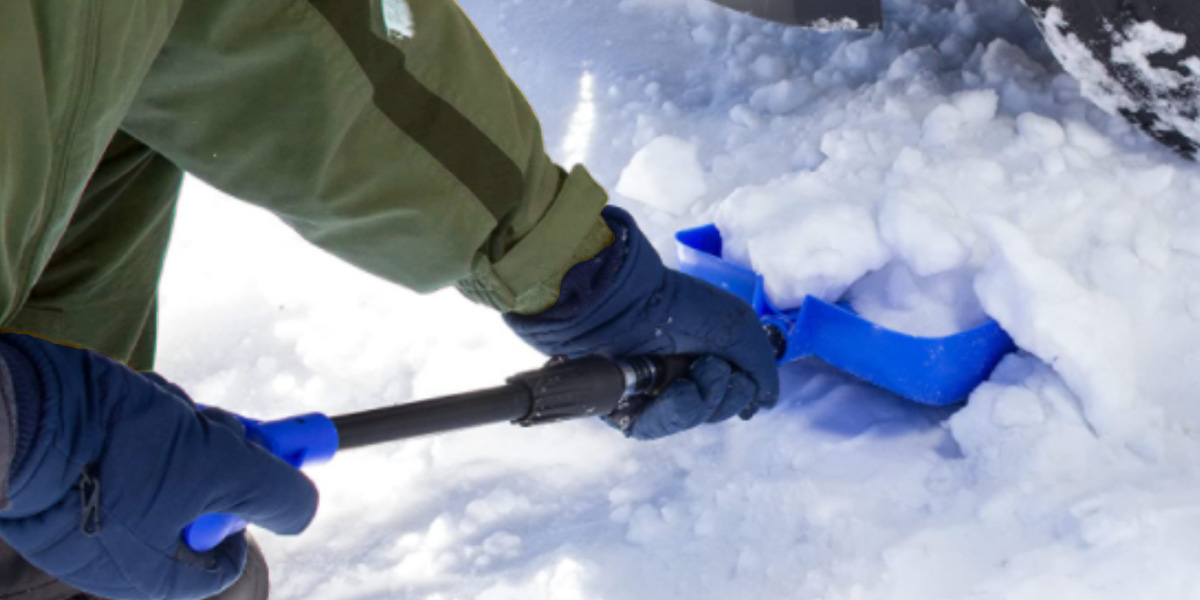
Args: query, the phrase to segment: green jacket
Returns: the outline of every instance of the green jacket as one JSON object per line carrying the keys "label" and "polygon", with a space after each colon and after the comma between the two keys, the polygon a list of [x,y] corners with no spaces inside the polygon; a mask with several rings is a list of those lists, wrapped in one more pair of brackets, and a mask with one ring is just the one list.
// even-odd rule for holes
{"label": "green jacket", "polygon": [[[115,179],[92,175],[120,147],[134,148],[119,155],[126,176],[158,161],[175,165],[232,195],[272,211],[311,242],[372,273],[420,292],[455,285],[472,299],[505,311],[537,312],[554,303],[564,271],[610,244],[612,236],[599,217],[607,195],[581,167],[567,175],[547,157],[536,116],[454,0],[3,0],[0,11],[0,325],[37,331],[38,317],[21,314],[71,281],[76,306],[51,311],[119,312],[121,306],[90,302],[82,272],[100,272],[125,259],[119,249],[135,246],[171,215],[145,220],[137,214],[138,198]],[[90,187],[102,187],[108,199],[103,230],[93,223],[87,242],[71,239],[71,229],[99,221],[79,208]],[[106,254],[75,251],[69,267],[51,268],[68,240],[80,248],[107,247]],[[156,284],[162,256],[125,261]],[[105,345],[77,332],[70,341],[95,347]],[[113,345],[110,354],[130,353]]]}

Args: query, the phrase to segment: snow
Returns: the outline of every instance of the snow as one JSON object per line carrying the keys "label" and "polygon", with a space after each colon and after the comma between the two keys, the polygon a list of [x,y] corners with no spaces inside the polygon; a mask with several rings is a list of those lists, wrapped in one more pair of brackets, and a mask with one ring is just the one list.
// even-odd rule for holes
{"label": "snow", "polygon": [[976,289],[988,314],[1002,322],[1020,347],[1050,363],[1080,399],[1087,420],[1102,433],[1111,435],[1134,428],[1152,407],[1135,407],[1131,404],[1137,395],[1137,358],[1133,315],[1117,300],[1082,286],[1061,266],[1039,254],[1029,238],[1010,223],[996,217],[980,217],[982,230],[995,250],[987,266],[976,280]]}
{"label": "snow", "polygon": [[[780,307],[796,307],[808,294],[832,301],[841,297],[852,283],[887,263],[890,255],[879,234],[873,215],[865,208],[849,202],[839,202],[836,189],[807,177],[798,177],[781,186],[769,185],[762,188],[740,190],[729,197],[717,215],[717,226],[723,231],[727,258],[753,267],[765,277],[768,294]],[[793,202],[779,203],[778,198],[791,198]]]}
{"label": "snow", "polygon": [[[890,0],[881,32],[809,32],[768,25],[695,0],[462,1],[540,113],[552,152],[564,162],[582,160],[639,220],[669,261],[672,231],[714,220],[726,235],[730,257],[765,273],[773,300],[792,305],[808,294],[851,301],[859,312],[885,325],[923,335],[945,335],[995,317],[1021,346],[960,409],[930,409],[909,404],[812,362],[786,365],[781,406],[750,421],[707,427],[654,443],[633,443],[594,420],[527,429],[499,425],[347,453],[311,472],[323,492],[322,510],[310,531],[294,539],[258,534],[271,558],[276,598],[449,600],[728,598],[863,600],[1200,598],[1200,402],[1200,171],[1083,97],[1093,89],[1062,73],[1026,11],[1017,0]],[[271,217],[189,181],[163,285],[161,367],[201,400],[265,419],[316,410],[334,414],[490,386],[543,360],[513,337],[493,314],[446,291],[424,298],[357,271],[306,245]]]}
{"label": "snow", "polygon": [[698,199],[707,193],[704,172],[699,162],[696,144],[671,136],[660,136],[651,141],[634,155],[629,165],[622,173],[615,190],[619,194],[676,215],[682,214]]}

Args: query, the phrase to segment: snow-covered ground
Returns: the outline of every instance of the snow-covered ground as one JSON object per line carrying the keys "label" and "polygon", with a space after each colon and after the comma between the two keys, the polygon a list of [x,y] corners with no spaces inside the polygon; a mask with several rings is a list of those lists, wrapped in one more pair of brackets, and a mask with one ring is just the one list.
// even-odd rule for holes
{"label": "snow-covered ground", "polygon": [[[526,430],[497,426],[345,454],[311,473],[324,493],[322,511],[309,533],[291,540],[260,534],[274,567],[275,599],[557,600],[636,599],[1200,599],[1200,263],[1200,171],[1081,98],[1078,83],[1062,74],[1018,0],[889,0],[882,33],[817,33],[769,25],[692,0],[461,0],[545,121],[548,143],[561,162],[584,162],[641,221],[666,255],[672,230],[715,220],[728,238],[732,257],[765,273],[773,300],[788,305],[808,294],[851,298],[862,313],[910,333],[943,334],[995,317],[1027,352],[1009,357],[959,411],[919,408],[812,363],[784,368],[784,401],[771,413],[650,443],[631,443],[597,421]],[[423,298],[367,276],[307,246],[272,218],[190,181],[168,265],[163,304],[162,370],[202,400],[264,418],[315,410],[337,413],[492,385],[541,361],[488,312],[446,292]]]}

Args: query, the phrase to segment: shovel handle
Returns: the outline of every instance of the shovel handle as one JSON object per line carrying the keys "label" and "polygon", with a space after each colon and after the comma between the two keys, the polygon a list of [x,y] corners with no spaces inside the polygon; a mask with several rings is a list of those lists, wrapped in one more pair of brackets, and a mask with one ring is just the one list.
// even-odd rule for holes
{"label": "shovel handle", "polygon": [[[492,423],[508,421],[525,427],[583,417],[614,414],[645,398],[657,395],[673,382],[687,374],[694,356],[645,356],[616,361],[598,357],[587,357],[555,363],[540,370],[515,376],[503,387],[329,418],[320,414],[309,414],[271,422],[264,422],[238,417],[245,427],[247,440],[261,446],[296,468],[327,462],[338,451]],[[244,530],[248,523],[227,513],[203,515],[184,530],[183,539],[190,548],[198,552],[206,552],[217,547],[229,536]]]}

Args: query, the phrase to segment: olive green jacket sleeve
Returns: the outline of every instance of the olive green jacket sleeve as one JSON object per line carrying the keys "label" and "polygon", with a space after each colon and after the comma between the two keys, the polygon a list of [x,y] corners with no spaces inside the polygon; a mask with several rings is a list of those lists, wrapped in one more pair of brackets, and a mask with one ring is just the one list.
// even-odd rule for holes
{"label": "olive green jacket sleeve", "polygon": [[186,0],[121,127],[191,173],[234,196],[269,209],[313,243],[374,274],[422,292],[455,284],[472,299],[506,311],[539,312],[554,303],[564,271],[611,243],[612,235],[598,216],[607,196],[582,168],[566,174],[547,157],[536,116],[463,12],[453,0]]}

